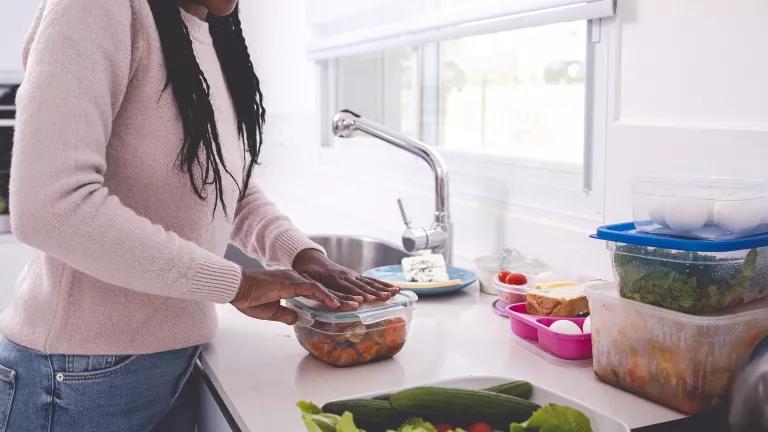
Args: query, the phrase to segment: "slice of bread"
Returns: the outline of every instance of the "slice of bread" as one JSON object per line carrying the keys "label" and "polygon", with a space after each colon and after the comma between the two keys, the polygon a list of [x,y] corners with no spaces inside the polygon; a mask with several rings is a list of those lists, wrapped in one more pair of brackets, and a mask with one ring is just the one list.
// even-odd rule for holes
{"label": "slice of bread", "polygon": [[528,314],[547,316],[568,317],[572,317],[589,312],[588,301],[584,293],[584,285],[577,282],[563,281],[565,282],[552,282],[535,284],[533,289],[526,294],[526,306]]}

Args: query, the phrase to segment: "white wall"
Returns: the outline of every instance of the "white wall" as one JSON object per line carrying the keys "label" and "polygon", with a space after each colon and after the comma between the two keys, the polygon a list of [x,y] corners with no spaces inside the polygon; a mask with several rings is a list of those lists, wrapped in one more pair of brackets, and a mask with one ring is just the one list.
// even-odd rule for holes
{"label": "white wall", "polygon": [[31,23],[35,11],[40,3],[40,0],[16,0],[3,3],[3,11],[0,15],[0,81],[11,81],[16,82],[20,80],[21,76],[21,46],[24,38]]}
{"label": "white wall", "polygon": [[[460,173],[452,178],[452,206],[456,231],[456,253],[460,262],[510,245],[565,270],[607,277],[611,272],[603,244],[587,237],[602,221],[619,222],[632,218],[627,179],[642,175],[729,175],[767,178],[768,98],[768,60],[760,54],[760,42],[768,39],[768,4],[762,0],[675,0],[619,0],[617,17],[604,23],[604,37],[608,46],[608,112],[605,166],[597,166],[599,176],[605,175],[604,217],[558,214],[505,201],[486,200],[472,190],[490,186]],[[258,74],[263,81],[269,115],[263,167],[258,170],[259,179],[278,205],[309,233],[332,232],[367,234],[398,242],[402,226],[393,200],[404,195],[420,221],[429,222],[431,207],[429,171],[418,162],[380,143],[339,141],[333,149],[320,148],[316,109],[314,65],[304,59],[304,0],[274,2],[262,0],[242,4],[247,36]],[[525,187],[523,181],[511,181],[505,186],[513,195]],[[462,160],[449,157],[449,169],[462,167]],[[413,179],[412,171],[423,172]]]}

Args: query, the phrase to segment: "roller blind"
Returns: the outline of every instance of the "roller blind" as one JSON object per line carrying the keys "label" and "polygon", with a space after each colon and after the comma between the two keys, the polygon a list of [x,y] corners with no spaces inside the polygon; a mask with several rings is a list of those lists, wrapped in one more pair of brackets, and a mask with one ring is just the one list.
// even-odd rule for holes
{"label": "roller blind", "polygon": [[311,58],[320,59],[375,51],[396,46],[438,41],[448,39],[567,21],[606,17],[614,15],[614,0],[306,0],[309,30],[308,54]]}

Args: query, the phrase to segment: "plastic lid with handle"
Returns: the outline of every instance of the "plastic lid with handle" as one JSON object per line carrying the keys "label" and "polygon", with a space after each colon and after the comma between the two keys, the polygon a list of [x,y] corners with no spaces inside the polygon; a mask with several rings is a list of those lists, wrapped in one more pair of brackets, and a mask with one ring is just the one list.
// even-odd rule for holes
{"label": "plastic lid with handle", "polygon": [[410,291],[402,291],[385,302],[364,303],[359,309],[351,311],[339,311],[331,309],[319,302],[302,297],[293,298],[286,301],[286,305],[295,310],[299,316],[298,325],[308,326],[317,321],[332,323],[360,322],[367,325],[400,315],[413,307],[418,298],[416,294]]}

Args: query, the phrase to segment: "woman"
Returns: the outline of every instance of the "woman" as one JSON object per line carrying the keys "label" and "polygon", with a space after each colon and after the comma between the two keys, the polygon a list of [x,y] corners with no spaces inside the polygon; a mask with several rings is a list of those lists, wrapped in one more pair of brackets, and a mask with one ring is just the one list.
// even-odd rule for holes
{"label": "woman", "polygon": [[[0,431],[160,431],[193,430],[194,408],[181,390],[203,343],[212,339],[216,325],[214,303],[231,303],[247,316],[293,324],[296,313],[281,306],[278,300],[301,295],[311,297],[333,308],[355,309],[361,301],[387,300],[397,289],[334,264],[283,216],[250,179],[259,155],[264,117],[262,95],[243,38],[234,0],[46,0],[37,14],[24,49],[25,77],[17,98],[18,112],[10,191],[12,226],[18,238],[38,250],[20,277],[14,303],[0,318],[4,338],[0,344]],[[221,257],[230,241],[271,266],[294,269],[247,272]]]}

